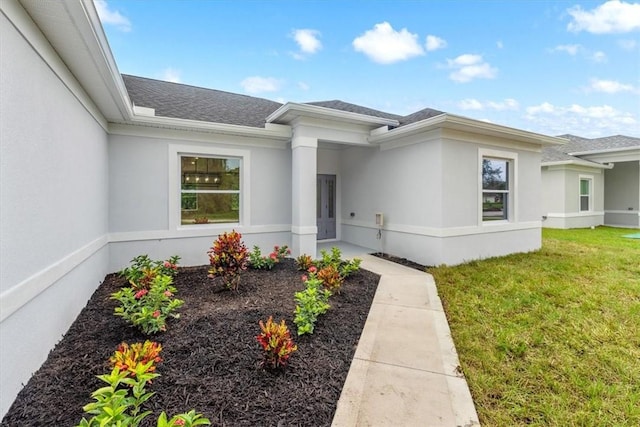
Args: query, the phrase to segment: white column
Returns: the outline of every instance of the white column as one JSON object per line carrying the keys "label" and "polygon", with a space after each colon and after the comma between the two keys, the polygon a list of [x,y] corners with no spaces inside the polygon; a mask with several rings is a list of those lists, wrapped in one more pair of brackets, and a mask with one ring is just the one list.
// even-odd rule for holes
{"label": "white column", "polygon": [[316,189],[317,167],[317,138],[293,135],[292,144],[292,243],[292,256],[298,256],[305,253],[315,259],[316,253],[317,227],[316,222]]}

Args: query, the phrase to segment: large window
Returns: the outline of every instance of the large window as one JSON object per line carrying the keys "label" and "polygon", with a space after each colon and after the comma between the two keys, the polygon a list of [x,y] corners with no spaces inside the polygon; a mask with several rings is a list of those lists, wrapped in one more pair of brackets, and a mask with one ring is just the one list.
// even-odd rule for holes
{"label": "large window", "polygon": [[506,159],[487,157],[482,157],[482,221],[508,220],[510,216],[509,208],[510,204],[510,161]]}
{"label": "large window", "polygon": [[197,156],[181,155],[180,159],[181,197],[181,224],[238,223],[240,219],[240,195],[241,159],[237,158],[203,157]]}
{"label": "large window", "polygon": [[581,212],[590,211],[592,210],[592,202],[591,204],[592,196],[592,186],[593,181],[591,177],[580,177],[579,202],[579,209]]}

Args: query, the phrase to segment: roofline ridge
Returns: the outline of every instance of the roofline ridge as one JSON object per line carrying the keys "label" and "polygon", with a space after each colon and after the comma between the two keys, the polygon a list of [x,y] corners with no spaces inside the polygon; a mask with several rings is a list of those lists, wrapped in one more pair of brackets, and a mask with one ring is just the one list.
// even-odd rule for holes
{"label": "roofline ridge", "polygon": [[156,81],[157,82],[175,85],[182,86],[192,87],[192,88],[219,92],[237,96],[240,96],[253,99],[259,99],[271,102],[278,104],[283,105],[282,103],[266,98],[253,96],[225,90],[211,88],[185,83],[177,82],[173,82],[150,77],[131,75],[133,74],[120,73],[124,76],[143,79],[148,80]]}

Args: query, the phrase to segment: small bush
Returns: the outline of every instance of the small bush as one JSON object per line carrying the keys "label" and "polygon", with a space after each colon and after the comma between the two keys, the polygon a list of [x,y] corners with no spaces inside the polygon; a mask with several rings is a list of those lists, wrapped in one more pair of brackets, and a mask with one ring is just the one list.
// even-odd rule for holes
{"label": "small bush", "polygon": [[130,287],[121,289],[121,290],[112,294],[110,298],[116,300],[121,304],[114,309],[114,314],[123,318],[128,322],[139,328],[142,332],[148,335],[166,330],[166,322],[168,317],[178,318],[179,314],[174,311],[183,305],[184,301],[174,298],[174,295],[177,291],[175,287],[171,286],[173,280],[172,277],[164,275],[158,275],[154,277],[149,289],[145,289],[135,290]]}
{"label": "small bush", "polygon": [[342,284],[344,280],[343,278],[333,265],[329,265],[318,271],[317,275],[318,279],[322,282],[323,286],[329,290],[333,293],[339,293]]}
{"label": "small bush", "polygon": [[264,355],[261,365],[266,368],[271,369],[284,368],[286,365],[291,354],[297,350],[297,346],[293,342],[290,336],[290,333],[284,319],[278,324],[274,322],[271,315],[266,323],[259,321],[261,333],[255,337],[262,347]]}
{"label": "small bush", "polygon": [[[116,365],[109,374],[99,375],[98,378],[107,385],[95,390],[91,395],[94,401],[84,406],[83,409],[86,414],[91,415],[90,419],[83,418],[77,427],[90,427],[119,426],[138,427],[153,411],[142,411],[144,404],[156,393],[147,391],[146,386],[161,375],[151,372],[150,367],[154,364],[153,359],[145,363],[138,363],[132,373],[128,369],[123,371]],[[186,413],[180,414],[168,419],[166,413],[162,412],[158,418],[156,427],[165,427],[209,425],[211,421],[192,410]],[[160,352],[159,348],[149,345],[149,349],[153,348]],[[117,350],[116,355],[120,350],[123,344]]]}
{"label": "small bush", "polygon": [[179,256],[173,256],[164,261],[154,261],[149,258],[147,254],[137,256],[131,260],[131,265],[120,271],[119,275],[126,278],[130,285],[135,289],[148,289],[155,276],[159,274],[163,274],[168,276],[175,277],[178,272],[178,266]]}
{"label": "small bush", "polygon": [[257,246],[253,246],[253,251],[248,254],[250,267],[254,269],[262,269],[271,270],[275,265],[288,256],[291,252],[286,245],[281,246],[274,246],[274,250],[267,256],[262,256],[260,248]]}
{"label": "small bush", "polygon": [[240,282],[240,275],[242,271],[246,270],[248,261],[248,251],[241,239],[242,235],[234,230],[232,232],[219,235],[213,245],[207,253],[209,257],[211,266],[209,273],[211,277],[222,277],[227,288],[233,290],[237,290]]}
{"label": "small bush", "polygon": [[[324,314],[330,307],[328,302],[331,292],[326,289],[322,289],[322,281],[317,278],[314,272],[310,272],[309,276],[303,276],[306,286],[305,290],[295,293],[294,297],[297,304],[294,313],[294,322],[297,327],[297,331],[298,335],[309,334],[313,333],[319,315]],[[315,271],[315,266],[311,268]]]}
{"label": "small bush", "polygon": [[120,344],[114,354],[109,360],[112,367],[116,367],[122,372],[128,372],[130,377],[135,377],[140,365],[148,366],[147,372],[154,372],[156,364],[162,362],[160,355],[162,348],[160,343],[147,340],[143,343],[134,343],[130,345],[125,342]]}
{"label": "small bush", "polygon": [[308,254],[303,254],[296,258],[296,261],[297,269],[303,271],[308,271],[310,267],[314,265],[314,263],[311,257],[312,256],[306,255]]}
{"label": "small bush", "polygon": [[357,258],[350,260],[343,260],[341,256],[341,252],[339,248],[333,247],[330,253],[324,250],[321,251],[321,259],[317,261],[316,265],[321,269],[330,266],[334,267],[339,273],[343,279],[358,271],[360,267],[361,260]]}

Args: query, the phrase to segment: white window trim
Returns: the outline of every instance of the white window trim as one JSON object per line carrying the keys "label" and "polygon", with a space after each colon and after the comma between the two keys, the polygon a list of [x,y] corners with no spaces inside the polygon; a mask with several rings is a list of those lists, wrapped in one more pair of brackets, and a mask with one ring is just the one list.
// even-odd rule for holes
{"label": "white window trim", "polygon": [[[595,180],[593,175],[589,175],[579,174],[578,183],[578,212],[593,212],[594,208],[594,184]],[[589,195],[588,193],[589,201],[589,205],[587,210],[581,210],[581,196],[582,198],[581,189],[581,180],[589,180]]]}
{"label": "white window trim", "polygon": [[[191,231],[198,230],[209,231],[213,229],[227,229],[234,226],[247,226],[251,225],[250,216],[250,151],[235,149],[209,147],[200,145],[169,144],[168,148],[169,162],[169,192],[168,196],[169,216],[169,230],[187,230]],[[234,158],[239,158],[241,171],[240,182],[240,210],[238,223],[222,223],[185,225],[181,224],[181,193],[180,156]]]}
{"label": "white window trim", "polygon": [[[478,208],[478,224],[481,226],[489,226],[520,222],[519,221],[517,206],[518,194],[518,153],[492,149],[478,148],[478,200],[477,204]],[[486,221],[483,220],[483,192],[482,171],[483,159],[487,157],[506,160],[510,162],[509,181],[509,193],[507,211],[508,219],[504,220]]]}

